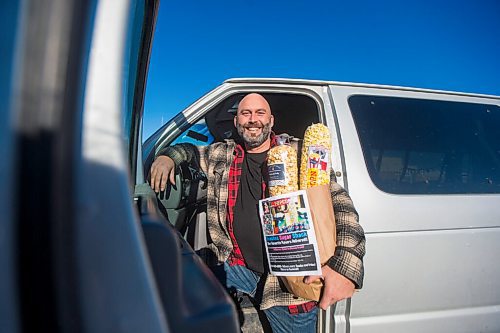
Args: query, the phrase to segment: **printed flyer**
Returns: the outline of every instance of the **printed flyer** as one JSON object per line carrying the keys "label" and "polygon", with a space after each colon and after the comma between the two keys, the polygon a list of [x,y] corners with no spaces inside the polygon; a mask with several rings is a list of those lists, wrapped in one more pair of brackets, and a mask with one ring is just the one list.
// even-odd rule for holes
{"label": "printed flyer", "polygon": [[271,273],[277,276],[294,276],[321,275],[321,268],[317,242],[314,228],[306,192],[302,190],[259,200],[259,209],[262,226],[269,265]]}

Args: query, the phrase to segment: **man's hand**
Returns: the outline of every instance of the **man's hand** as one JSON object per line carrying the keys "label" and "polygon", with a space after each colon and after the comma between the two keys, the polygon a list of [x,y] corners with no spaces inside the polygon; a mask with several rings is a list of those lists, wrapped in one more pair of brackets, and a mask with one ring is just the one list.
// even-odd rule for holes
{"label": "man's hand", "polygon": [[166,187],[167,181],[168,179],[172,185],[175,185],[175,164],[173,160],[169,157],[161,155],[156,158],[151,167],[150,174],[150,185],[155,192],[164,191]]}
{"label": "man's hand", "polygon": [[354,284],[348,279],[342,275],[333,270],[328,266],[326,265],[322,267],[322,276],[309,276],[305,278],[304,282],[308,284],[318,279],[323,279],[324,283],[323,295],[320,300],[319,305],[321,309],[325,310],[331,305],[337,302],[350,297],[353,295],[355,288]]}

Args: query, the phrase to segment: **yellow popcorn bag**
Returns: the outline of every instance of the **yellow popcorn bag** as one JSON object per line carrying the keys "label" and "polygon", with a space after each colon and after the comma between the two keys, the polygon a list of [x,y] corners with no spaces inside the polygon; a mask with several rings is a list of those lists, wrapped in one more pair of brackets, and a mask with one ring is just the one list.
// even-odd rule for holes
{"label": "yellow popcorn bag", "polygon": [[325,125],[317,123],[308,127],[305,132],[302,148],[300,172],[300,189],[305,189],[319,185],[328,185],[330,181],[330,164],[331,142],[328,128]]}
{"label": "yellow popcorn bag", "polygon": [[268,183],[270,196],[274,196],[296,191],[298,190],[298,179],[297,156],[296,150],[289,145],[290,136],[284,134],[276,137],[277,145],[270,149],[268,153],[268,157],[267,161],[269,182]]}
{"label": "yellow popcorn bag", "polygon": [[[304,137],[301,154],[300,179],[300,189],[306,190],[307,195],[310,206],[314,228],[315,228],[321,265],[324,265],[335,252],[336,242],[336,231],[335,218],[331,196],[329,188],[330,182],[330,164],[331,142],[328,128],[322,124],[313,124],[307,128]],[[280,278],[287,288],[290,293],[307,299],[319,301],[321,297],[323,286],[323,280],[318,280],[313,284],[308,285],[303,282],[304,276],[285,276]]]}

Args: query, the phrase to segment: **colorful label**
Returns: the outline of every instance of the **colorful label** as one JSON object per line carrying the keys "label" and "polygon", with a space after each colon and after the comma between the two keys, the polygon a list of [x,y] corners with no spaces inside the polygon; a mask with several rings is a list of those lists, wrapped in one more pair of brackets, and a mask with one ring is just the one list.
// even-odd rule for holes
{"label": "colorful label", "polygon": [[307,186],[308,188],[311,187],[318,185],[319,181],[318,179],[319,177],[319,171],[320,170],[312,168],[314,169],[308,169],[307,172]]}
{"label": "colorful label", "polygon": [[271,187],[276,186],[285,186],[288,184],[288,180],[286,176],[286,167],[284,163],[275,163],[277,164],[272,164],[268,165],[269,182],[269,186]]}
{"label": "colorful label", "polygon": [[328,151],[325,147],[321,146],[310,146],[308,149],[308,169],[312,169],[312,168],[324,171],[328,171],[328,162],[329,156]]}
{"label": "colorful label", "polygon": [[306,174],[307,178],[307,187],[311,187],[316,186],[322,184],[327,184],[329,180],[329,153],[328,149],[323,146],[310,146],[308,149],[307,170]]}

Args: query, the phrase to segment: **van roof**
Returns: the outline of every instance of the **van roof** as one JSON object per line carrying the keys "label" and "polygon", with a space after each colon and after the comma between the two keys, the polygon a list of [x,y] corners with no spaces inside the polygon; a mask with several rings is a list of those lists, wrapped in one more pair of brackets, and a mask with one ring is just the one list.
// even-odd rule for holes
{"label": "van roof", "polygon": [[344,86],[363,87],[410,91],[422,92],[441,93],[465,96],[489,98],[496,99],[500,99],[500,96],[484,94],[470,93],[451,91],[427,89],[410,87],[396,86],[375,84],[357,83],[333,81],[317,80],[301,79],[279,78],[231,78],[224,81],[224,83],[281,83],[303,85],[333,85]]}

